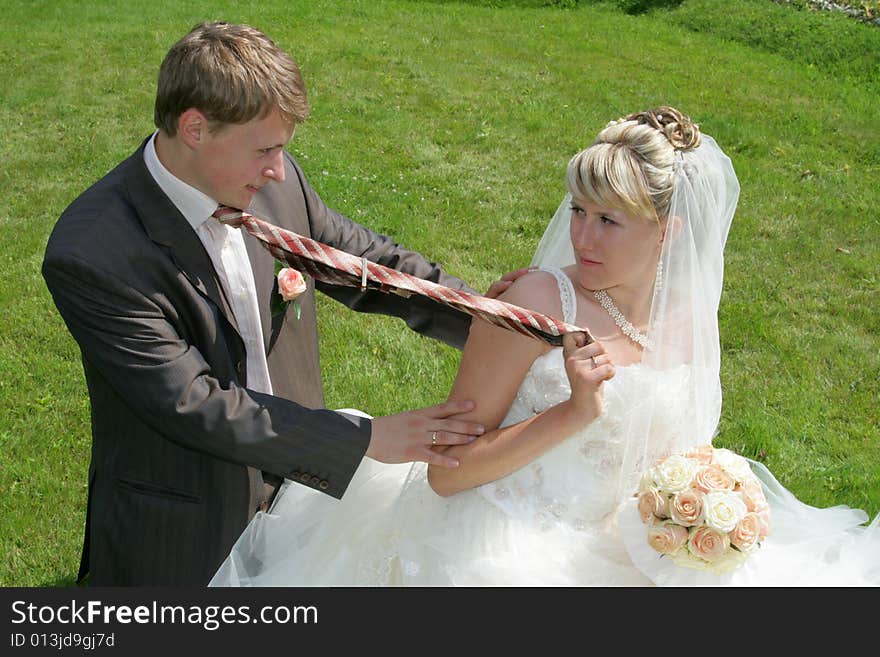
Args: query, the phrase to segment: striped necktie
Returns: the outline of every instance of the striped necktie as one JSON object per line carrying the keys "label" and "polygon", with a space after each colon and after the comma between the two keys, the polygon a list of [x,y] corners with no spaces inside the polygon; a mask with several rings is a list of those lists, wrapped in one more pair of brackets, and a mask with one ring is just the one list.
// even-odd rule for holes
{"label": "striped necktie", "polygon": [[288,230],[283,229],[241,210],[220,206],[212,215],[220,221],[234,227],[242,227],[255,238],[279,261],[328,284],[359,287],[364,290],[375,289],[408,297],[414,294],[423,296],[493,324],[543,341],[554,346],[561,346],[563,333],[583,332],[587,343],[594,341],[588,330],[565,323],[549,316],[502,301],[453,289],[407,274],[348,253]]}

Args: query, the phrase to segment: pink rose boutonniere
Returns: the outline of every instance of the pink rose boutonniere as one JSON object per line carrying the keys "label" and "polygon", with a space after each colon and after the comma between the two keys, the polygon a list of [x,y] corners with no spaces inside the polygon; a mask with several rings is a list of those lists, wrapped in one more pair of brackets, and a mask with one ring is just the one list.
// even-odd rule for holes
{"label": "pink rose boutonniere", "polygon": [[306,291],[308,287],[306,280],[302,273],[295,269],[285,267],[281,267],[279,262],[277,268],[277,280],[279,296],[273,298],[273,305],[272,312],[273,316],[285,313],[289,304],[293,303],[296,315],[296,319],[300,319],[301,313],[301,309],[298,297]]}

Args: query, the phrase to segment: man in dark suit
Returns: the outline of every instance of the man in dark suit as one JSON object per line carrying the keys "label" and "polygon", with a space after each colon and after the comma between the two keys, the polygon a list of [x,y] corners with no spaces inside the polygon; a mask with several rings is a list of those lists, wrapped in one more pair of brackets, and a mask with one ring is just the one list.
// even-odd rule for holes
{"label": "man in dark suit", "polygon": [[[211,218],[218,204],[247,209],[268,221],[368,259],[454,288],[470,289],[422,257],[328,209],[308,183],[300,167],[284,147],[309,110],[297,65],[265,35],[245,25],[200,24],[171,48],[160,70],[155,117],[158,129],[138,150],[73,202],[58,221],[47,246],[42,272],[60,313],[80,347],[90,397],[93,439],[85,538],[80,578],[89,572],[91,585],[205,585],[257,509],[264,509],[284,476],[339,499],[364,454],[385,462],[420,460],[454,467],[455,461],[431,449],[432,444],[458,444],[472,440],[483,428],[454,418],[471,404],[447,404],[369,420],[323,409],[313,283],[301,298],[301,318],[271,315],[272,300],[278,293],[272,257],[249,236]],[[424,300],[317,284],[317,288],[356,310],[395,315],[419,332],[461,347],[470,319]]]}

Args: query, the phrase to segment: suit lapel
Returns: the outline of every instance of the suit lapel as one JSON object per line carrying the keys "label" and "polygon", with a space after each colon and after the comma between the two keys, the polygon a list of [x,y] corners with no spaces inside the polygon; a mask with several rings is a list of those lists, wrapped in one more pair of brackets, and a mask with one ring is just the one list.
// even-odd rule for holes
{"label": "suit lapel", "polygon": [[216,271],[198,236],[176,207],[162,191],[149,172],[143,159],[143,145],[129,160],[130,165],[126,174],[128,190],[134,206],[147,233],[154,242],[163,246],[177,267],[200,293],[208,298],[218,307],[225,318],[240,336],[235,318],[224,292]]}
{"label": "suit lapel", "polygon": [[[290,158],[286,156],[285,163],[287,181],[283,183],[273,183],[264,187],[253,199],[248,211],[260,218],[279,226],[307,236],[311,236],[308,211],[303,197],[299,174],[291,163]],[[264,340],[267,356],[272,353],[286,320],[283,312],[273,316],[271,309],[273,297],[278,294],[275,278],[275,259],[262,244],[245,231],[245,240],[249,256],[253,269],[260,311]],[[309,283],[309,291],[301,297],[303,311],[314,317],[315,308],[314,289],[313,283]],[[299,325],[298,330],[304,330]]]}

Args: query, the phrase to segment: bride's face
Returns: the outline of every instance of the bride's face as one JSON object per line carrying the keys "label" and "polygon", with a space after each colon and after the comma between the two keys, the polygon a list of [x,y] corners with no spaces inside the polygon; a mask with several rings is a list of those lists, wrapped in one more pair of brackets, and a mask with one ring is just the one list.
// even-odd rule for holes
{"label": "bride's face", "polygon": [[653,284],[661,244],[662,226],[650,220],[630,216],[619,210],[600,206],[584,200],[572,199],[572,208],[570,235],[576,259],[578,283],[588,290],[607,289],[621,286],[635,290]]}

